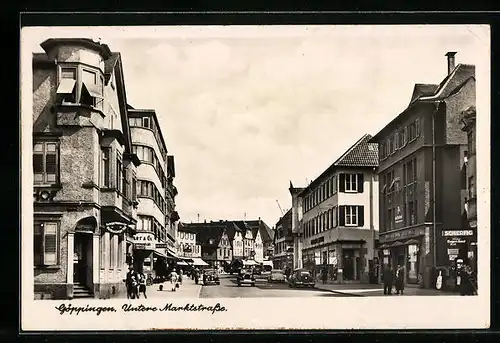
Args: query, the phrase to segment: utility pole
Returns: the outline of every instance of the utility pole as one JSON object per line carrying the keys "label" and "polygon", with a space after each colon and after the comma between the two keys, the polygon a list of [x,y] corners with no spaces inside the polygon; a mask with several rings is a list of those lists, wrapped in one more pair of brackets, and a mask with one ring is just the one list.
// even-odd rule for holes
{"label": "utility pole", "polygon": [[198,212],[197,216],[198,220],[198,224],[200,221],[200,215]]}

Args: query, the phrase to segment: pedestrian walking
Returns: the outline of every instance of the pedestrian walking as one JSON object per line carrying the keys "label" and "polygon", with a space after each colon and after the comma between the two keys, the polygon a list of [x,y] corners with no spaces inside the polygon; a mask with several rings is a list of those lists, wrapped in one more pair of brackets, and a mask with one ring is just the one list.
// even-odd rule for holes
{"label": "pedestrian walking", "polygon": [[135,275],[135,273],[133,267],[130,267],[125,279],[127,294],[127,298],[130,299],[134,299],[135,297],[135,293],[133,290],[133,279]]}
{"label": "pedestrian walking", "polygon": [[290,277],[291,271],[289,267],[287,266],[285,269],[285,273],[287,281],[288,281],[289,277]]}
{"label": "pedestrian walking", "polygon": [[140,273],[139,284],[139,296],[141,293],[143,294],[145,299],[147,299],[146,288],[147,290],[146,283],[146,277],[143,272],[141,275]]}
{"label": "pedestrian walking", "polygon": [[396,294],[399,295],[399,294],[403,295],[404,287],[404,270],[402,266],[398,265],[397,268],[396,273],[395,284]]}
{"label": "pedestrian walking", "polygon": [[179,284],[182,285],[183,277],[184,277],[184,273],[182,269],[181,269],[178,277],[179,281]]}
{"label": "pedestrian walking", "polygon": [[195,284],[198,284],[199,283],[200,271],[197,267],[194,271],[194,278]]}
{"label": "pedestrian walking", "polygon": [[170,274],[171,289],[174,293],[179,286],[178,281],[178,275],[176,271],[174,270],[173,269],[171,273]]}
{"label": "pedestrian walking", "polygon": [[138,299],[139,297],[139,291],[138,293],[139,288],[138,275],[137,273],[134,273],[131,278],[131,291],[132,299]]}
{"label": "pedestrian walking", "polygon": [[322,278],[323,284],[326,284],[328,279],[328,269],[327,271],[326,266],[322,271]]}
{"label": "pedestrian walking", "polygon": [[392,293],[392,289],[394,277],[394,274],[391,266],[389,264],[384,271],[383,276],[384,291],[384,295],[391,295]]}

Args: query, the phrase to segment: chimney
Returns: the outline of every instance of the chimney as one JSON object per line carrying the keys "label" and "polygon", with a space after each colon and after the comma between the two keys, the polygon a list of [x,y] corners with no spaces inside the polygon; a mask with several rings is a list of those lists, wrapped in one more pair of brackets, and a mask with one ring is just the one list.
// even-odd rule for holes
{"label": "chimney", "polygon": [[444,55],[447,56],[448,70],[448,76],[454,70],[455,66],[455,56],[457,52],[449,52]]}

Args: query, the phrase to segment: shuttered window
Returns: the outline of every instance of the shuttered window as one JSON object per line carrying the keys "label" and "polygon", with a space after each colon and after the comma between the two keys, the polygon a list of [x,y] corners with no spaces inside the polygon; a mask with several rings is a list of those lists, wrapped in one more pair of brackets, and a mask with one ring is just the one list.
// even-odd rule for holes
{"label": "shuttered window", "polygon": [[33,149],[33,160],[34,182],[36,184],[56,184],[58,181],[59,165],[58,142],[47,141],[45,142],[36,142]]}
{"label": "shuttered window", "polygon": [[58,264],[58,222],[35,222],[34,231],[34,261],[35,266],[52,266]]}

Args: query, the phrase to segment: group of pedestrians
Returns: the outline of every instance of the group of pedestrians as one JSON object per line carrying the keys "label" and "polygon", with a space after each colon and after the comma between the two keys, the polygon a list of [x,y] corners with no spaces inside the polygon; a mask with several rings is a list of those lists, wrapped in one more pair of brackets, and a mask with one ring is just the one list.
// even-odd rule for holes
{"label": "group of pedestrians", "polygon": [[146,284],[147,280],[145,274],[140,272],[135,271],[133,267],[131,266],[128,273],[127,273],[125,281],[126,285],[127,293],[127,299],[139,299],[142,293],[147,300],[146,290],[147,290]]}
{"label": "group of pedestrians", "polygon": [[393,270],[392,266],[389,265],[384,271],[382,276],[383,276],[384,291],[384,295],[392,295],[392,289],[395,285],[396,294],[399,295],[399,294],[403,295],[404,287],[404,270],[402,266],[398,265],[396,271]]}

